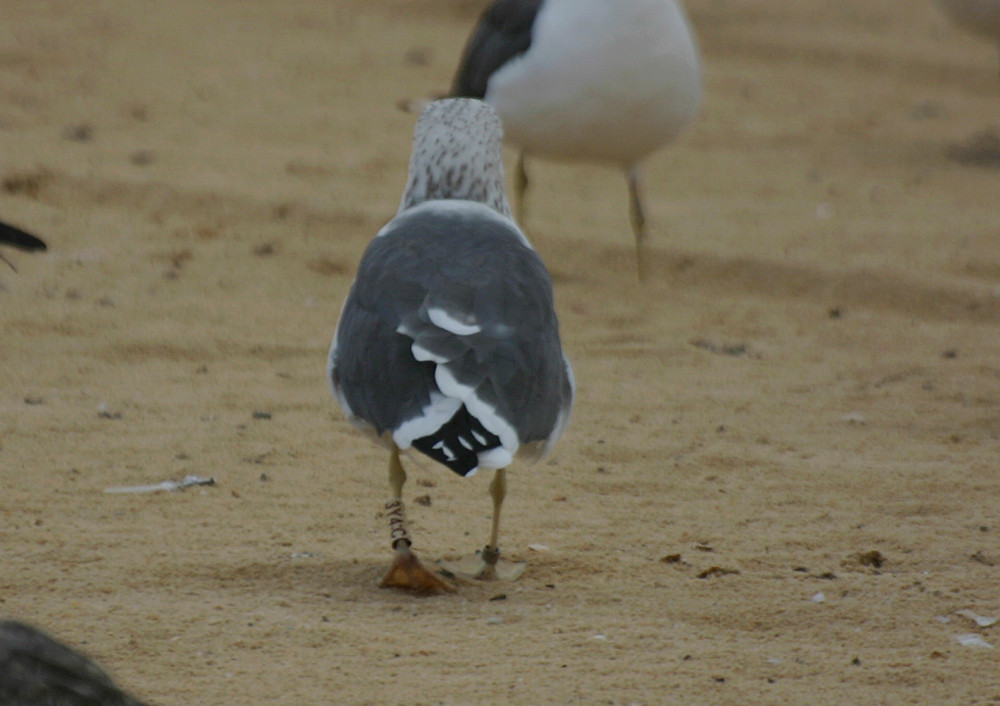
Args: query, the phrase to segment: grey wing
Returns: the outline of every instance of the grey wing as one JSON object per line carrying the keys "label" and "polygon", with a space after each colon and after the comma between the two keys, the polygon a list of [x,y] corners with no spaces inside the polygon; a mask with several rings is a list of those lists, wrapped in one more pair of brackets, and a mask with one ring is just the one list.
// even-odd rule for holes
{"label": "grey wing", "polygon": [[424,215],[408,218],[405,234],[377,238],[367,250],[338,328],[337,357],[334,374],[352,413],[374,426],[377,434],[396,428],[425,409],[435,393],[462,400],[469,411],[508,447],[548,439],[567,408],[568,373],[562,353],[553,305],[551,281],[539,257],[521,241],[514,227],[497,223],[479,224],[473,233],[456,222]]}
{"label": "grey wing", "polygon": [[485,98],[490,76],[510,60],[526,52],[530,46],[534,21],[544,0],[499,0],[488,7],[479,20],[466,46],[453,82],[451,96],[458,97]]}
{"label": "grey wing", "polygon": [[377,436],[395,429],[408,417],[416,414],[428,404],[433,388],[433,366],[413,359],[410,341],[396,330],[405,312],[418,305],[425,295],[422,285],[401,280],[393,274],[409,264],[399,251],[382,258],[380,241],[374,241],[367,250],[359,268],[358,275],[343,307],[331,355],[330,368],[331,383],[346,412],[356,422],[372,427]]}
{"label": "grey wing", "polygon": [[48,706],[54,704],[62,706],[143,706],[121,690],[94,662],[32,627],[15,621],[0,621],[0,703],[28,706]]}

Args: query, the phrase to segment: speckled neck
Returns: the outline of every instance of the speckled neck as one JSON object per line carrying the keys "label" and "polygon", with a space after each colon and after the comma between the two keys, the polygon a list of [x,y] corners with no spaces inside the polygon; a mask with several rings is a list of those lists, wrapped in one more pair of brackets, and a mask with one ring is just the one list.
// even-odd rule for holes
{"label": "speckled neck", "polygon": [[398,213],[428,200],[447,199],[467,200],[485,204],[508,218],[513,217],[505,195],[501,148],[503,132],[500,120],[492,107],[478,100],[458,98],[435,101],[425,108],[416,125],[407,184]]}

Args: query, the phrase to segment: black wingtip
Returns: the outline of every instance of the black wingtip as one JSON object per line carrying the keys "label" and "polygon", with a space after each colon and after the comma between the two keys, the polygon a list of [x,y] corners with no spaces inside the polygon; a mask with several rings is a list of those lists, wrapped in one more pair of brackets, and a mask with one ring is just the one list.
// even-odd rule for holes
{"label": "black wingtip", "polygon": [[466,476],[478,467],[478,453],[502,446],[499,437],[485,429],[479,421],[462,406],[449,421],[431,435],[417,439],[412,442],[414,448],[461,476]]}
{"label": "black wingtip", "polygon": [[0,243],[7,244],[28,251],[46,251],[47,247],[46,243],[37,237],[8,224],[0,222]]}

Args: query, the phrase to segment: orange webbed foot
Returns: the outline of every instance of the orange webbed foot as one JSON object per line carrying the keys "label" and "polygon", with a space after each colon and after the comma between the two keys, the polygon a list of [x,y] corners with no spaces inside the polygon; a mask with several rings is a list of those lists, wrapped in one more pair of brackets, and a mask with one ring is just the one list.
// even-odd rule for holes
{"label": "orange webbed foot", "polygon": [[384,588],[398,588],[425,595],[434,595],[453,592],[457,589],[437,575],[427,570],[407,546],[397,548],[395,558],[389,570],[382,580],[380,586]]}

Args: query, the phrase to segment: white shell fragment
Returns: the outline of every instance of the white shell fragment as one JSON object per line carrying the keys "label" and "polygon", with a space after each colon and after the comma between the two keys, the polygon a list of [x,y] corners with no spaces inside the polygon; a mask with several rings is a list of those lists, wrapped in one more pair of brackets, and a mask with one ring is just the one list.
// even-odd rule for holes
{"label": "white shell fragment", "polygon": [[106,488],[104,492],[107,493],[137,494],[158,492],[163,491],[176,491],[195,486],[209,486],[215,484],[215,479],[210,477],[206,478],[194,475],[188,475],[181,481],[177,481],[169,480],[154,484],[133,486],[123,486]]}
{"label": "white shell fragment", "polygon": [[988,627],[998,622],[1000,618],[984,616],[978,614],[968,609],[962,609],[954,612],[959,615],[969,619],[976,623],[977,626],[982,627]]}
{"label": "white shell fragment", "polygon": [[992,649],[993,645],[986,641],[979,635],[972,633],[967,633],[956,636],[957,641],[963,646],[974,647],[983,647]]}
{"label": "white shell fragment", "polygon": [[810,600],[815,603],[822,603],[826,602],[826,597],[824,593],[820,591],[811,596]]}

